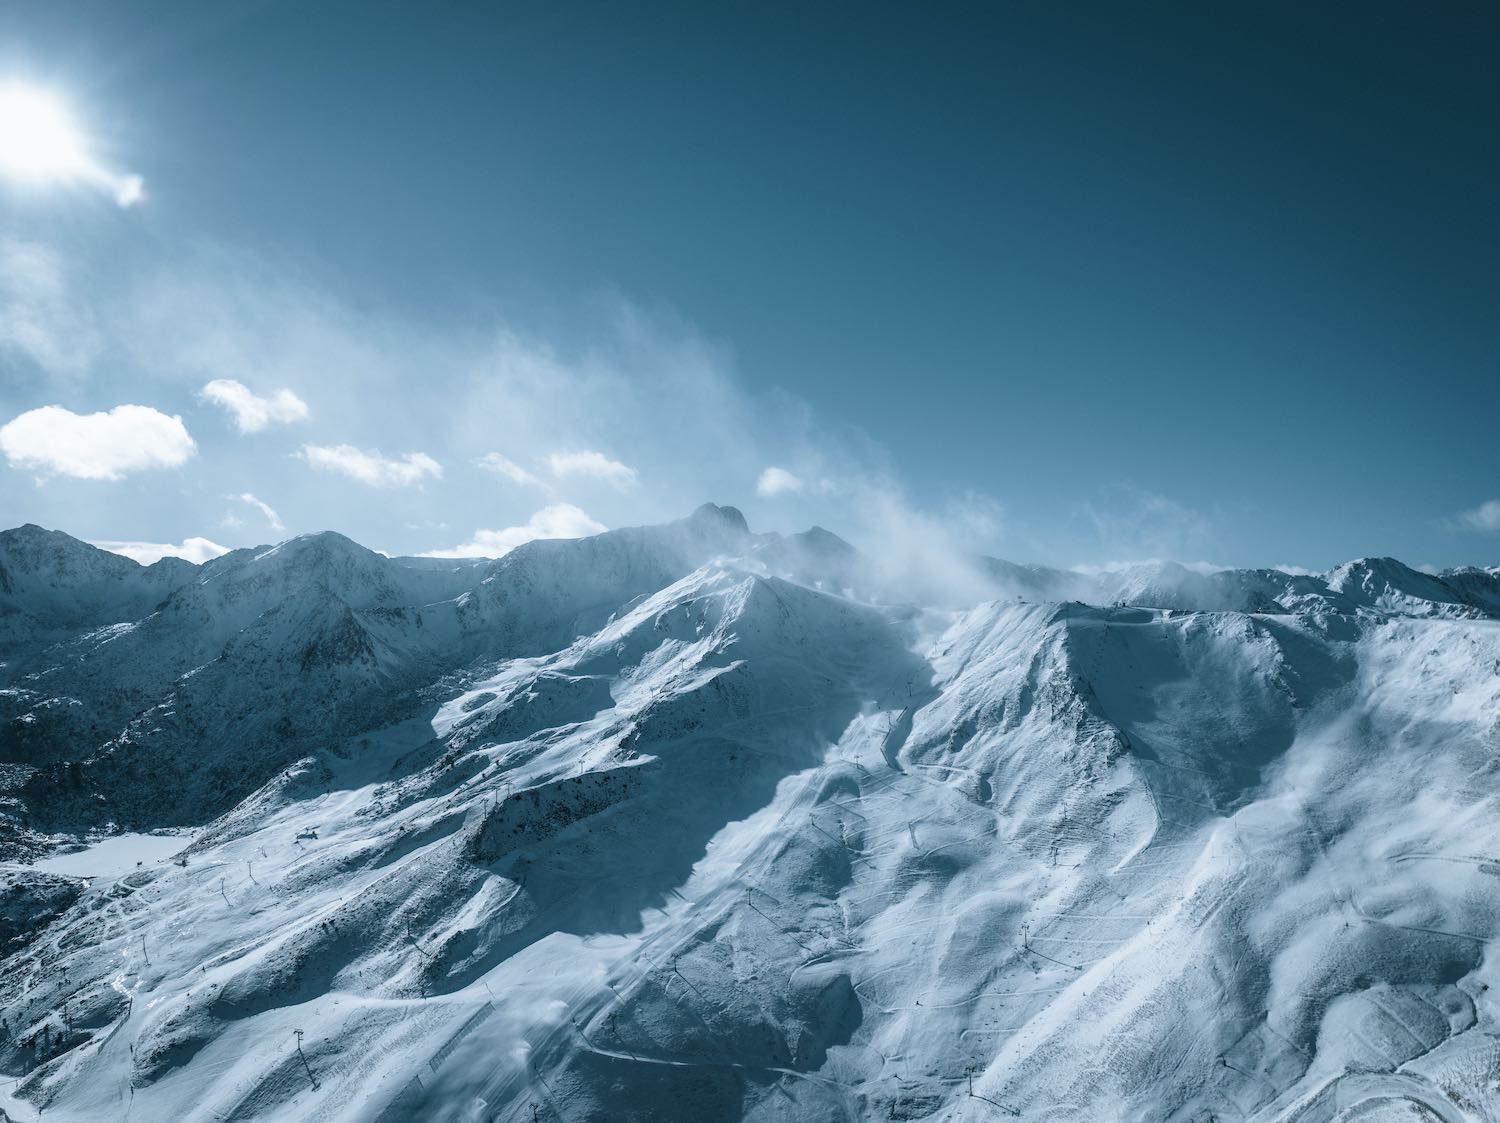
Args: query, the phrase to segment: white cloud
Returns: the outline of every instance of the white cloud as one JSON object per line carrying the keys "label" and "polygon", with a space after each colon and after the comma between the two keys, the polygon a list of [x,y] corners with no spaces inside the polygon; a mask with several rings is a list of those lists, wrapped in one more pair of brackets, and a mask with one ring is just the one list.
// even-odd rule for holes
{"label": "white cloud", "polygon": [[1464,529],[1486,532],[1500,531],[1500,500],[1491,500],[1483,503],[1474,509],[1461,514],[1458,519],[1459,526]]}
{"label": "white cloud", "polygon": [[763,497],[771,497],[786,493],[801,491],[804,486],[803,480],[786,469],[775,466],[766,468],[761,474],[756,485],[757,494]]}
{"label": "white cloud", "polygon": [[95,541],[90,544],[99,548],[128,557],[145,566],[166,557],[180,557],[198,565],[229,552],[228,548],[203,537],[187,537],[180,545],[126,541]]}
{"label": "white cloud", "polygon": [[24,412],[0,428],[0,447],[12,467],[93,480],[118,480],[126,473],[146,469],[179,467],[195,454],[196,446],[179,416],[170,416],[147,406],[124,404],[107,411],[81,415],[54,404]]}
{"label": "white cloud", "polygon": [[500,475],[519,485],[544,487],[545,485],[535,475],[498,452],[488,452],[476,462],[482,467]]}
{"label": "white cloud", "polygon": [[429,478],[441,478],[442,466],[427,454],[420,452],[407,453],[399,458],[385,458],[378,450],[366,451],[347,444],[332,446],[304,445],[297,455],[313,467],[338,473],[371,486],[408,486]]}
{"label": "white cloud", "polygon": [[496,530],[477,530],[470,541],[453,548],[431,551],[420,556],[440,558],[500,557],[526,542],[538,539],[576,538],[604,532],[607,528],[578,507],[564,503],[551,505],[536,512],[525,525]]}
{"label": "white cloud", "polygon": [[273,531],[280,533],[285,531],[285,527],[276,511],[266,503],[253,494],[248,492],[226,496],[226,498],[239,501],[259,511]]}
{"label": "white cloud", "polygon": [[259,432],[272,423],[284,424],[306,419],[310,415],[307,404],[290,390],[283,388],[266,397],[258,396],[242,383],[232,379],[216,379],[204,385],[198,394],[202,400],[222,407],[230,412],[240,433]]}
{"label": "white cloud", "polygon": [[582,477],[599,479],[620,490],[626,490],[635,486],[639,479],[635,469],[591,449],[570,453],[552,453],[546,459],[551,474],[559,478]]}

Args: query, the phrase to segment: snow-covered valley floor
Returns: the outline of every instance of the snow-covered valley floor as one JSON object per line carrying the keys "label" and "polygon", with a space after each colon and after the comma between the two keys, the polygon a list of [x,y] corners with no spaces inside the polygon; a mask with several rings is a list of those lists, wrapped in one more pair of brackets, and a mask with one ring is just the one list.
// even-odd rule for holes
{"label": "snow-covered valley floor", "polygon": [[58,853],[30,864],[30,868],[36,871],[88,880],[99,878],[116,878],[147,865],[155,865],[168,860],[191,842],[191,837],[175,833],[143,834],[128,832],[104,838],[77,851]]}
{"label": "snow-covered valley floor", "polygon": [[[1500,931],[1500,575],[1479,569],[1428,577],[1386,560],[1356,562],[1315,579],[1255,570],[1204,577],[1161,567],[1079,592],[1077,576],[994,565],[991,598],[934,609],[862,588],[858,560],[821,537],[751,536],[731,509],[707,508],[683,523],[523,548],[497,564],[429,573],[322,535],[202,568],[165,596],[90,585],[90,612],[29,608],[19,545],[0,553],[15,599],[50,640],[6,649],[7,809],[17,841],[0,876],[0,1110],[12,1119],[579,1120],[1486,1120],[1500,1116],[1500,979],[1488,954]],[[49,845],[108,825],[133,832],[128,854],[93,850],[27,864]]]}

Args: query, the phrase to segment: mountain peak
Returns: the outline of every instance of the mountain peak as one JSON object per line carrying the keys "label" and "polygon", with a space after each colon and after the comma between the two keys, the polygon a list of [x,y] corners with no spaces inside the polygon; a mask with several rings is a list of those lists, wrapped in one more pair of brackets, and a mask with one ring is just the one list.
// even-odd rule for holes
{"label": "mountain peak", "polygon": [[291,556],[381,556],[346,536],[331,529],[300,534],[257,552],[256,561],[280,555]]}
{"label": "mountain peak", "polygon": [[0,551],[12,567],[27,571],[72,572],[78,570],[92,571],[106,569],[112,572],[132,572],[142,568],[137,562],[120,554],[105,550],[58,530],[50,530],[31,522],[9,530],[0,531]]}
{"label": "mountain peak", "polygon": [[65,549],[93,550],[97,548],[62,531],[49,529],[34,523],[26,523],[11,529],[0,531],[0,545],[8,546],[17,545],[30,548],[46,546]]}
{"label": "mountain peak", "polygon": [[807,530],[793,535],[792,538],[808,549],[825,554],[852,555],[856,552],[853,546],[838,535],[819,525],[814,525]]}
{"label": "mountain peak", "polygon": [[690,525],[706,529],[727,530],[745,535],[749,535],[749,526],[742,512],[733,506],[720,506],[710,502],[699,506],[686,520]]}

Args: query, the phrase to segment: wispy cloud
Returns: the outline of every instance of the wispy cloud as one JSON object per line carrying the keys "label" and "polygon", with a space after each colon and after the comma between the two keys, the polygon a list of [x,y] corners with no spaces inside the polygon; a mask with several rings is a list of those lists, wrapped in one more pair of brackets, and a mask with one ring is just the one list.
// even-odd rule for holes
{"label": "wispy cloud", "polygon": [[499,557],[527,542],[538,539],[577,538],[602,532],[608,528],[572,504],[554,504],[537,511],[526,524],[498,530],[477,530],[469,541],[452,548],[430,551],[420,556],[439,558]]}
{"label": "wispy cloud", "polygon": [[1102,488],[1099,499],[1083,503],[1080,510],[1093,526],[1103,556],[1117,558],[1174,558],[1199,557],[1216,552],[1217,538],[1212,521],[1202,513],[1172,498],[1151,492],[1131,484],[1117,484]]}
{"label": "wispy cloud", "polygon": [[971,544],[971,548],[993,548],[1005,532],[1006,514],[1004,506],[992,497],[974,490],[970,490],[946,504],[944,510],[947,520],[953,525],[955,532]]}
{"label": "wispy cloud", "polygon": [[99,333],[86,302],[79,299],[70,282],[63,258],[54,249],[34,242],[11,239],[0,242],[0,350],[23,357],[48,376],[73,379],[87,372],[100,348]]}
{"label": "wispy cloud", "polygon": [[312,467],[340,474],[370,486],[384,487],[407,486],[443,476],[439,462],[422,452],[407,453],[398,458],[387,458],[377,450],[363,450],[351,445],[320,446],[308,444],[303,446],[297,455]]}
{"label": "wispy cloud", "polygon": [[1068,568],[1070,572],[1091,577],[1122,574],[1135,570],[1179,569],[1206,576],[1225,571],[1231,567],[1207,561],[1192,561],[1184,562],[1173,559],[1153,557],[1149,558],[1108,560],[1101,563],[1077,564]]}
{"label": "wispy cloud", "polygon": [[498,452],[491,451],[483,455],[477,462],[480,467],[504,477],[519,485],[545,488],[545,484],[534,474]]}
{"label": "wispy cloud", "polygon": [[757,482],[756,489],[757,494],[763,497],[773,497],[788,493],[801,491],[805,483],[800,477],[781,467],[769,466],[762,472]]}
{"label": "wispy cloud", "polygon": [[236,500],[257,510],[265,519],[270,529],[277,533],[283,533],[286,529],[278,513],[268,504],[250,492],[245,492],[226,496],[228,499]]}
{"label": "wispy cloud", "polygon": [[956,605],[969,604],[995,593],[992,584],[979,567],[973,541],[949,514],[929,511],[912,502],[896,482],[885,477],[851,481],[842,496],[853,530],[854,544],[863,548],[873,567],[875,577],[885,595],[934,604]]}
{"label": "wispy cloud", "polygon": [[[361,539],[390,541],[393,531],[408,550],[429,546],[407,523],[508,528],[527,524],[537,506],[574,502],[609,526],[677,518],[706,500],[742,505],[754,524],[779,528],[779,498],[755,495],[756,482],[770,464],[802,479],[807,516],[856,537],[860,507],[847,501],[852,482],[891,476],[884,451],[848,425],[830,429],[793,395],[748,386],[735,377],[733,355],[667,309],[644,310],[610,293],[565,308],[570,330],[555,337],[535,334],[509,321],[454,315],[410,320],[343,299],[308,263],[202,244],[186,255],[151,268],[131,269],[105,255],[70,247],[59,308],[86,308],[97,329],[97,351],[111,354],[110,380],[130,393],[170,394],[173,401],[201,392],[206,383],[236,384],[245,391],[214,395],[214,406],[272,432],[296,407],[278,411],[274,389],[318,387],[311,424],[325,402],[337,411],[339,431],[299,436],[296,465],[268,441],[229,442],[217,425],[201,459],[202,487],[183,497],[186,527],[213,526],[224,516],[223,497],[250,485],[259,497],[299,492],[298,520],[318,517],[320,494],[344,478],[387,489],[387,502],[339,510],[339,526]],[[441,486],[462,473],[485,473],[505,487]],[[31,404],[6,385],[0,395],[17,412]],[[660,440],[665,417],[673,419],[674,440]],[[252,508],[234,503],[238,514],[253,524]],[[53,343],[67,342],[64,324]]]}
{"label": "wispy cloud", "polygon": [[569,453],[553,453],[547,456],[546,463],[553,476],[561,479],[580,478],[600,480],[619,490],[627,490],[636,486],[638,482],[638,472],[634,469],[595,450],[583,450]]}
{"label": "wispy cloud", "polygon": [[149,565],[165,557],[179,557],[198,565],[229,552],[228,548],[203,537],[188,537],[181,544],[99,540],[90,543],[96,547],[131,558],[143,565]]}
{"label": "wispy cloud", "polygon": [[202,400],[220,406],[229,412],[241,433],[259,432],[272,423],[284,424],[306,419],[310,413],[305,402],[289,389],[280,389],[265,397],[257,395],[241,382],[231,379],[216,379],[204,385],[198,394]]}
{"label": "wispy cloud", "polygon": [[1471,510],[1463,512],[1457,517],[1456,524],[1461,529],[1483,532],[1493,532],[1500,531],[1500,500],[1488,500]]}
{"label": "wispy cloud", "polygon": [[196,445],[179,416],[170,416],[150,407],[125,403],[105,412],[78,414],[56,404],[27,411],[0,428],[0,447],[12,467],[89,480],[117,480],[131,472],[147,469],[179,467],[196,453]]}

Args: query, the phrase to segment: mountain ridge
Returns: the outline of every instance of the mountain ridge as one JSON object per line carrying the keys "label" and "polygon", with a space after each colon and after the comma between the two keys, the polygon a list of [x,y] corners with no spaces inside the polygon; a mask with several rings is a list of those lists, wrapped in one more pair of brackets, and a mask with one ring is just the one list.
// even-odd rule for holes
{"label": "mountain ridge", "polygon": [[[1500,1111],[1489,1075],[1500,1062],[1497,960],[1500,786],[1490,780],[1500,712],[1500,572],[1473,566],[1430,576],[1386,558],[1358,559],[1321,575],[1149,565],[1095,575],[974,559],[990,596],[959,605],[911,603],[887,570],[828,531],[758,535],[733,508],[706,507],[678,522],[526,545],[498,560],[407,565],[329,533],[214,558],[157,599],[99,591],[98,558],[48,570],[52,538],[5,595],[40,628],[15,639],[0,668],[0,806],[8,848],[0,867],[0,1109],[13,1118],[462,1119],[968,1118],[1358,1120]],[[167,828],[184,832],[177,855],[80,876],[97,854]],[[37,574],[67,571],[88,595],[73,609]]]}

